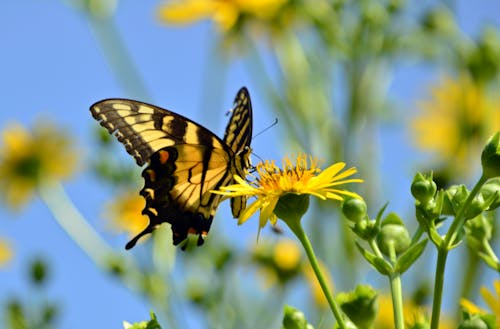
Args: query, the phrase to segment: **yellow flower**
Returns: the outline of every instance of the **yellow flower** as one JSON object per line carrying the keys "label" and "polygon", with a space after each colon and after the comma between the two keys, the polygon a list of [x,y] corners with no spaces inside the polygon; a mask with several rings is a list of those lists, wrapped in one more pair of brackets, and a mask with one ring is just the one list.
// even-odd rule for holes
{"label": "yellow flower", "polygon": [[18,208],[24,205],[30,200],[39,184],[46,180],[59,180],[67,178],[74,173],[77,161],[76,152],[72,147],[71,140],[57,128],[49,124],[43,123],[36,124],[31,132],[19,124],[13,123],[2,132],[3,144],[0,148],[0,186],[4,200],[9,207]]}
{"label": "yellow flower", "polygon": [[[418,324],[425,324],[429,325],[430,321],[428,314],[430,314],[430,310],[426,307],[417,304],[412,300],[405,300],[403,307],[403,315],[408,328]],[[392,300],[389,294],[380,294],[378,297],[378,312],[374,327],[382,329],[394,329],[394,320]],[[446,329],[457,328],[448,318],[443,316],[440,322],[439,328]]]}
{"label": "yellow flower", "polygon": [[469,169],[460,167],[469,165],[471,156],[478,154],[480,148],[488,137],[500,129],[500,96],[493,97],[488,95],[484,86],[476,84],[472,79],[464,75],[455,80],[451,78],[444,78],[439,85],[432,88],[429,99],[420,103],[421,114],[412,121],[413,134],[417,145],[422,149],[432,151],[446,164],[451,164],[461,170]]}
{"label": "yellow flower", "polygon": [[10,247],[8,242],[6,240],[0,239],[0,267],[1,267],[7,263],[8,262],[9,262],[12,257],[12,251]]}
{"label": "yellow flower", "polygon": [[204,19],[212,19],[223,31],[227,31],[234,27],[240,18],[253,18],[259,20],[267,20],[272,18],[288,0],[255,0],[251,1],[245,0],[175,0],[164,4],[159,9],[159,16],[161,21],[176,24],[189,24]]}
{"label": "yellow flower", "polygon": [[106,205],[106,216],[110,218],[112,228],[118,232],[127,232],[131,238],[136,235],[144,229],[149,224],[149,218],[141,213],[145,206],[145,200],[135,191],[127,191],[118,196],[114,201]]}
{"label": "yellow flower", "polygon": [[283,238],[274,243],[264,242],[259,243],[254,249],[252,258],[257,265],[259,265],[259,271],[266,280],[266,286],[272,286],[276,283],[284,285],[299,275],[303,265],[304,260],[299,246],[294,240]]}
{"label": "yellow flower", "polygon": [[249,183],[238,176],[233,177],[238,184],[221,187],[219,191],[211,191],[228,197],[249,196],[258,199],[248,206],[240,215],[238,224],[244,223],[258,210],[260,210],[259,227],[264,227],[268,220],[274,225],[277,220],[277,215],[273,212],[280,198],[286,194],[307,195],[312,195],[323,200],[331,199],[343,201],[343,195],[361,198],[355,193],[337,188],[337,186],[352,182],[361,183],[362,179],[345,179],[357,172],[354,167],[341,172],[345,166],[343,162],[336,163],[322,171],[317,166],[317,160],[310,156],[309,160],[305,154],[299,154],[294,165],[287,156],[283,161],[283,169],[278,168],[274,162],[267,161],[259,163],[255,168],[259,176]]}
{"label": "yellow flower", "polygon": [[[480,293],[483,299],[488,306],[491,311],[496,317],[497,327],[500,328],[500,280],[495,280],[493,283],[494,288],[494,292],[491,292],[484,286],[480,288]],[[463,308],[470,313],[475,314],[484,314],[489,313],[485,310],[480,308],[470,301],[462,297],[460,303]]]}

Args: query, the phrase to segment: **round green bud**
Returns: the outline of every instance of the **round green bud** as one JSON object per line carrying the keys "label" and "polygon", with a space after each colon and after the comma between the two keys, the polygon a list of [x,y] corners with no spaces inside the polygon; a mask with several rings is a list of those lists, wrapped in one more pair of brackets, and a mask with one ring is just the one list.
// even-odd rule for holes
{"label": "round green bud", "polygon": [[377,297],[377,292],[370,285],[358,285],[355,290],[347,293],[339,293],[337,296],[337,300],[342,310],[356,326],[358,329],[365,329],[372,328],[378,310]]}
{"label": "round green bud", "polygon": [[485,322],[485,321],[478,316],[473,316],[470,318],[462,321],[458,327],[458,329],[489,329],[488,325]]}
{"label": "round green bud", "polygon": [[418,172],[415,176],[411,186],[411,192],[415,199],[421,203],[426,204],[431,201],[436,193],[437,189],[437,185],[432,179],[432,177],[426,177]]}
{"label": "round green bud", "polygon": [[465,214],[466,219],[470,219],[475,217],[482,213],[484,211],[485,211],[488,206],[485,202],[484,197],[480,194],[478,194],[472,201]]}
{"label": "round green bud", "polygon": [[47,266],[44,260],[40,259],[36,259],[31,263],[30,268],[30,277],[32,282],[37,285],[40,285],[44,283],[47,277]]}
{"label": "round green bud", "polygon": [[377,242],[379,246],[382,253],[387,256],[390,256],[390,250],[392,245],[397,255],[400,254],[407,250],[411,242],[411,239],[408,231],[405,226],[401,224],[396,224],[390,223],[382,226],[377,238]]}
{"label": "round green bud", "polygon": [[444,7],[439,7],[439,8],[428,11],[423,18],[422,22],[422,26],[427,32],[431,33],[446,34],[450,34],[456,31],[456,25],[454,20],[453,15],[450,11]]}
{"label": "round green bud", "polygon": [[500,131],[499,131],[490,137],[483,151],[481,156],[481,160],[483,171],[484,177],[489,178],[500,177]]}
{"label": "round green bud", "polygon": [[490,200],[489,199],[494,197],[495,199],[489,206],[487,210],[491,211],[499,207],[500,205],[500,177],[496,177],[491,179],[481,187],[480,193],[483,197],[486,200]]}
{"label": "round green bud", "polygon": [[303,329],[307,328],[307,321],[305,317],[304,313],[295,308],[288,305],[285,305],[284,310],[284,315],[282,323],[284,329]]}
{"label": "round green bud", "polygon": [[355,223],[362,221],[366,216],[367,210],[367,206],[364,200],[356,198],[351,198],[344,200],[341,207],[344,215],[347,219]]}

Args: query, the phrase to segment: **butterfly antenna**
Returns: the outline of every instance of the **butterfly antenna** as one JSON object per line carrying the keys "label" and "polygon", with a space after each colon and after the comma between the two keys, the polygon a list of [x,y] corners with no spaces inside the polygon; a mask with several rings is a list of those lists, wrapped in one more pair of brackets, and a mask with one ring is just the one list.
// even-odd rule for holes
{"label": "butterfly antenna", "polygon": [[252,137],[252,140],[259,136],[271,128],[277,125],[278,123],[278,118],[275,118],[274,122],[270,125],[262,130]]}
{"label": "butterfly antenna", "polygon": [[[258,133],[252,137],[252,140],[259,136],[271,128],[277,125],[279,120],[277,119],[279,118],[275,118],[274,122],[270,125],[262,130]],[[257,154],[252,151],[251,154],[258,158],[261,162],[264,162],[264,160]],[[255,172],[256,171],[256,167],[254,166],[250,166],[249,171],[251,173]]]}

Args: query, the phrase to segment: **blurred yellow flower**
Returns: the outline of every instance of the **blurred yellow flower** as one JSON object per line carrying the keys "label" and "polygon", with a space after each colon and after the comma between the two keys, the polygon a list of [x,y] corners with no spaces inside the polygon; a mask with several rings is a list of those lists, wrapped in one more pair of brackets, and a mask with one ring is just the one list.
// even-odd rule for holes
{"label": "blurred yellow flower", "polygon": [[500,129],[500,97],[487,94],[485,86],[479,85],[467,76],[463,75],[456,79],[448,78],[443,78],[439,85],[432,87],[430,98],[419,103],[421,112],[412,123],[412,129],[415,142],[422,149],[434,152],[444,164],[452,164],[460,170],[467,170],[471,157],[477,155],[487,138],[492,134]]}
{"label": "blurred yellow flower", "polygon": [[24,205],[30,200],[39,184],[46,180],[61,180],[69,177],[74,173],[77,162],[77,153],[69,137],[54,126],[47,123],[37,123],[30,132],[18,123],[11,123],[2,133],[2,144],[0,148],[0,186],[4,200],[8,206],[17,209]]}
{"label": "blurred yellow flower", "polygon": [[12,259],[13,254],[9,244],[6,240],[2,239],[0,239],[0,267],[2,267]]}
{"label": "blurred yellow flower", "polygon": [[255,0],[251,1],[243,0],[174,0],[161,5],[159,9],[159,17],[161,21],[174,24],[190,24],[203,19],[212,19],[224,32],[232,29],[237,23],[239,19],[246,18],[251,18],[259,20],[268,20],[275,16],[276,14],[288,0]]}
{"label": "blurred yellow flower", "polygon": [[145,200],[135,191],[128,191],[121,194],[114,200],[106,205],[105,214],[106,218],[110,218],[111,228],[117,232],[124,232],[128,233],[130,237],[136,236],[140,232],[149,224],[149,218],[141,213],[145,206]]}
{"label": "blurred yellow flower", "polygon": [[[427,324],[427,328],[429,326],[430,322],[428,315],[430,310],[428,308],[421,305],[417,305],[413,300],[405,300],[403,307],[403,315],[408,328],[418,324]],[[394,319],[392,301],[391,296],[387,294],[380,294],[378,297],[378,312],[374,327],[380,329],[394,329]],[[439,327],[441,329],[449,329],[456,328],[448,318],[442,317]],[[426,327],[425,325],[418,327]]]}
{"label": "blurred yellow flower", "polygon": [[[494,292],[491,292],[484,286],[480,288],[480,293],[483,299],[491,311],[496,317],[497,327],[500,328],[500,280],[496,280],[493,282]],[[461,306],[467,311],[472,314],[485,314],[489,312],[477,306],[469,300],[462,298],[460,301]]]}
{"label": "blurred yellow flower", "polygon": [[301,272],[304,260],[298,243],[290,239],[284,238],[273,243],[264,241],[258,243],[252,254],[253,261],[259,266],[259,272],[265,277],[266,285],[271,286],[277,284],[284,285],[299,275]]}
{"label": "blurred yellow flower", "polygon": [[259,228],[264,227],[268,220],[274,225],[278,219],[274,211],[280,197],[290,193],[300,195],[312,195],[323,200],[329,199],[342,201],[344,195],[360,198],[356,193],[337,188],[337,186],[349,183],[361,183],[362,179],[345,179],[357,172],[354,167],[341,172],[345,166],[343,162],[336,163],[322,171],[317,165],[317,160],[304,154],[299,154],[294,164],[287,156],[283,161],[283,170],[276,166],[274,162],[265,161],[260,163],[255,167],[259,176],[249,183],[236,175],[234,178],[237,184],[221,187],[219,191],[212,192],[230,197],[244,196],[257,198],[257,200],[245,209],[240,215],[238,224],[244,223],[256,212],[260,209]]}

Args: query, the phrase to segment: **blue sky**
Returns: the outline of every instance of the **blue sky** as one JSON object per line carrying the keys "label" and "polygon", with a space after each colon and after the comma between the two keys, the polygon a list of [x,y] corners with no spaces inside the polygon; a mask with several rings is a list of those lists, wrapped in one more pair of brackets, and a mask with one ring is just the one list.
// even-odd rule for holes
{"label": "blue sky", "polygon": [[[65,127],[75,135],[81,148],[83,159],[91,150],[91,132],[96,124],[88,112],[89,105],[103,98],[141,96],[127,94],[113,74],[86,18],[78,11],[61,1],[19,0],[3,0],[0,5],[0,97],[2,104],[0,111],[0,130],[14,120],[29,126],[38,118],[48,118]],[[159,1],[148,0],[136,1],[120,1],[115,19],[116,25],[149,94],[144,96],[154,103],[181,113],[200,122],[221,135],[227,119],[223,114],[231,106],[235,91],[245,84],[252,94],[255,122],[254,131],[258,132],[273,122],[275,116],[253,86],[241,61],[232,62],[226,72],[212,65],[216,39],[213,26],[207,22],[180,28],[162,26],[153,17]],[[100,271],[58,226],[40,200],[36,199],[24,210],[16,214],[0,208],[0,237],[9,237],[15,250],[15,257],[8,269],[0,271],[0,301],[13,294],[28,299],[32,292],[21,274],[25,272],[26,260],[38,254],[47,258],[52,268],[52,276],[47,292],[50,297],[63,305],[62,328],[87,328],[87,320],[97,321],[102,328],[119,328],[122,320],[135,321],[146,319],[150,309],[146,302]],[[103,201],[108,199],[107,190],[92,176],[83,172],[63,185],[83,214],[100,231],[104,230],[100,208]],[[380,164],[391,173],[391,182],[409,186],[414,167],[392,168],[389,163],[403,163],[409,151],[407,137],[401,127],[389,127],[381,134],[382,158],[391,160]],[[414,99],[423,94],[426,81],[436,76],[436,72],[422,65],[404,65],[391,82],[390,91],[396,99]],[[485,21],[500,27],[499,1],[464,1],[456,1],[461,28],[475,35]],[[255,139],[253,150],[262,158],[279,159],[284,152],[279,142],[278,129],[270,129],[264,138]],[[126,238],[103,233],[107,240],[118,248],[122,248]],[[404,210],[410,201],[402,199],[394,205]],[[220,99],[211,96],[211,91],[220,93]],[[126,161],[132,161],[123,154],[119,154]],[[238,230],[235,224],[227,230]],[[203,110],[210,106],[210,113]]]}

